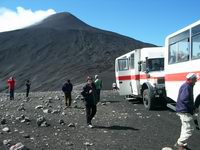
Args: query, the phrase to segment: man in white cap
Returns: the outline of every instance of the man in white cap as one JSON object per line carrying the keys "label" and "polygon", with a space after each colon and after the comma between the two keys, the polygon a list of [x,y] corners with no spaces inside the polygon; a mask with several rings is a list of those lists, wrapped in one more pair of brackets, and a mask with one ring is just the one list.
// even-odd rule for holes
{"label": "man in white cap", "polygon": [[177,114],[180,118],[181,122],[182,123],[180,136],[175,145],[179,150],[187,150],[189,149],[187,146],[187,142],[189,138],[190,137],[191,137],[194,130],[195,125],[194,124],[193,115],[197,110],[197,109],[194,104],[193,89],[194,86],[197,81],[198,77],[195,73],[188,73],[186,77],[186,82],[180,87],[177,100],[176,106],[176,110]]}

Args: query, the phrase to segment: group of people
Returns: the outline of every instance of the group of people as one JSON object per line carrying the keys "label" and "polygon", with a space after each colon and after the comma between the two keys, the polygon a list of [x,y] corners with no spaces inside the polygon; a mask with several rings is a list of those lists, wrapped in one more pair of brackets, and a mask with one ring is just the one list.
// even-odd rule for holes
{"label": "group of people", "polygon": [[[181,127],[181,131],[180,136],[175,145],[179,150],[188,150],[187,143],[187,142],[190,136],[191,137],[193,132],[195,128],[195,123],[198,124],[197,120],[194,120],[194,116],[193,115],[198,112],[198,108],[200,104],[200,97],[194,104],[193,89],[193,88],[199,77],[194,73],[189,73],[186,77],[186,82],[180,87],[177,100],[176,106],[176,110],[177,114],[180,118],[182,126]],[[97,104],[100,100],[100,92],[102,88],[102,80],[98,78],[100,77],[97,75],[95,75],[95,79],[93,82],[93,78],[89,76],[87,78],[87,82],[84,86],[82,90],[81,94],[84,98],[86,110],[86,118],[87,124],[89,128],[92,128],[92,120],[95,115],[97,111]],[[63,86],[62,89],[63,93],[64,91],[65,99],[65,103],[66,107],[71,107],[72,98],[71,94],[71,92],[72,94],[73,86],[69,79]],[[14,77],[10,77],[7,82],[8,84],[10,95],[10,100],[14,100],[15,81]],[[26,86],[26,97],[30,96],[29,95],[30,88],[31,84],[29,80],[26,80],[25,84]]]}
{"label": "group of people", "polygon": [[[87,126],[90,128],[92,128],[92,120],[95,115],[97,111],[97,104],[100,100],[100,92],[102,88],[102,80],[98,78],[100,77],[97,75],[95,75],[95,79],[93,82],[93,78],[89,76],[87,78],[87,82],[84,86],[82,90],[81,94],[84,98],[86,110],[86,116]],[[62,89],[63,93],[64,91],[65,99],[65,103],[66,107],[71,107],[71,102],[72,100],[71,95],[73,88],[73,86],[69,79],[63,86]]]}
{"label": "group of people", "polygon": [[[93,78],[89,76],[87,78],[87,82],[83,89],[81,93],[84,98],[85,102],[86,110],[86,118],[88,127],[92,128],[92,122],[91,122],[96,113],[97,109],[97,104],[100,100],[100,92],[102,88],[102,80],[98,78],[100,77],[97,75],[95,75],[95,79],[93,82]],[[66,108],[69,107],[71,107],[72,99],[72,95],[73,86],[70,80],[66,80],[68,81],[62,86],[62,91],[64,92],[65,100],[65,104]],[[10,100],[14,100],[15,82],[16,82],[14,78],[15,77],[10,77],[7,82],[10,95]],[[31,84],[30,80],[26,80],[25,84],[26,88],[26,96],[28,99],[29,95]]]}
{"label": "group of people", "polygon": [[[7,82],[8,86],[8,88],[10,95],[10,100],[14,100],[14,96],[15,86],[15,81],[14,77],[10,77]],[[30,80],[26,80],[25,84],[26,88],[26,96],[28,99],[29,95],[31,83]]]}

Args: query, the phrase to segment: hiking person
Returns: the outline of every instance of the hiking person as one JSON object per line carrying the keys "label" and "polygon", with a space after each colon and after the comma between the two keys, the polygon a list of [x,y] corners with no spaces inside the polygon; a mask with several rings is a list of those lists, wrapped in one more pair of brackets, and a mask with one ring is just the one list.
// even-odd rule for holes
{"label": "hiking person", "polygon": [[117,84],[115,83],[113,83],[112,86],[112,90],[114,91],[118,90]]}
{"label": "hiking person", "polygon": [[194,124],[193,114],[197,112],[199,110],[195,107],[193,93],[193,88],[195,84],[197,81],[198,76],[194,73],[188,73],[186,77],[186,82],[180,87],[177,100],[176,106],[176,110],[177,114],[180,118],[181,122],[182,123],[180,136],[175,145],[179,150],[186,150],[188,149],[187,144],[188,139],[191,137],[194,130],[195,125]]}
{"label": "hiking person", "polygon": [[97,102],[101,101],[100,100],[100,94],[102,87],[102,80],[98,78],[100,77],[97,75],[95,75],[95,79],[94,83],[96,87],[97,97]]}
{"label": "hiking person", "polygon": [[66,107],[70,107],[71,105],[72,98],[71,93],[73,89],[73,86],[70,80],[66,80],[68,81],[63,85],[62,90],[64,92],[65,98],[65,103]]}
{"label": "hiking person", "polygon": [[81,93],[82,96],[84,97],[86,109],[86,116],[87,124],[89,128],[93,128],[92,123],[93,122],[91,122],[97,111],[97,97],[95,84],[93,82],[92,78],[90,77],[87,78],[87,82],[86,84],[83,88],[83,91]]}
{"label": "hiking person", "polygon": [[15,86],[15,82],[14,77],[10,77],[7,82],[10,94],[10,100],[14,100],[14,94]]}
{"label": "hiking person", "polygon": [[30,88],[31,84],[30,80],[26,80],[25,84],[26,86],[26,98],[30,97],[29,96]]}

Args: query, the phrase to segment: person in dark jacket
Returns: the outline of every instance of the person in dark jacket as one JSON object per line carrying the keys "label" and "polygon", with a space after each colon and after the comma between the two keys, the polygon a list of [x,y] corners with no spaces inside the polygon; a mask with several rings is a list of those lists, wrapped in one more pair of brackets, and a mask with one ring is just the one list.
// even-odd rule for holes
{"label": "person in dark jacket", "polygon": [[180,87],[177,100],[176,106],[176,110],[177,114],[180,118],[182,124],[180,137],[175,145],[180,150],[184,150],[188,149],[187,146],[187,142],[189,138],[190,137],[191,137],[194,130],[195,125],[194,124],[193,115],[197,110],[194,104],[193,89],[198,77],[195,73],[188,73],[186,77],[187,79],[185,83]]}
{"label": "person in dark jacket", "polygon": [[71,106],[72,96],[71,98],[71,93],[73,89],[73,85],[71,83],[69,79],[63,86],[62,89],[63,93],[64,91],[65,99],[65,103],[66,107],[70,107]]}
{"label": "person in dark jacket", "polygon": [[84,98],[85,102],[86,110],[86,114],[87,124],[89,128],[90,128],[94,127],[92,126],[92,122],[91,122],[97,111],[97,96],[95,84],[94,85],[93,81],[91,77],[88,77],[87,80],[87,84],[83,87],[83,91],[81,93]]}
{"label": "person in dark jacket", "polygon": [[30,80],[26,80],[25,84],[26,86],[26,98],[30,97],[29,96],[30,88],[31,84]]}

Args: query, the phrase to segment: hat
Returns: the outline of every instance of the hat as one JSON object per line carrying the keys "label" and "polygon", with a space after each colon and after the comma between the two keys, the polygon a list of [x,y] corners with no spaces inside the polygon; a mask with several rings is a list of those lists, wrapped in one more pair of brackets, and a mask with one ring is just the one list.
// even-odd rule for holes
{"label": "hat", "polygon": [[98,75],[95,75],[95,79],[98,78]]}
{"label": "hat", "polygon": [[194,78],[198,79],[199,77],[199,75],[194,73],[188,73],[186,76],[187,79],[194,79]]}

